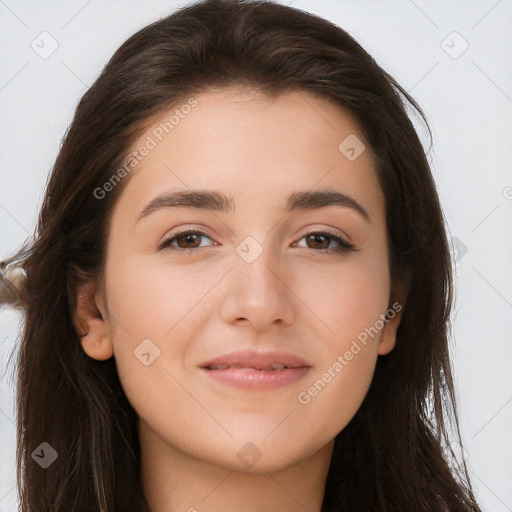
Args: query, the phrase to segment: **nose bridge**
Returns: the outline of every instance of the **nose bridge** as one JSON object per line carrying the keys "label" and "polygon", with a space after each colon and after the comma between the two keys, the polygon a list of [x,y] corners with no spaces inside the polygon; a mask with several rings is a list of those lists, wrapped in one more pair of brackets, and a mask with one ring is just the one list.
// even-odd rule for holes
{"label": "nose bridge", "polygon": [[235,265],[235,269],[239,272],[253,292],[258,290],[263,291],[267,288],[272,287],[276,287],[276,281],[281,282],[280,278],[283,270],[277,248],[271,245],[271,236],[266,236],[264,241],[260,243],[253,237],[248,237],[238,245],[237,251],[240,261]]}
{"label": "nose bridge", "polygon": [[293,320],[292,293],[286,283],[288,274],[276,247],[268,246],[272,236],[267,236],[262,244],[251,236],[247,236],[236,248],[236,257],[231,276],[230,286],[223,305],[223,313],[226,321],[231,322],[244,318],[259,328],[267,327],[278,320],[290,324]]}

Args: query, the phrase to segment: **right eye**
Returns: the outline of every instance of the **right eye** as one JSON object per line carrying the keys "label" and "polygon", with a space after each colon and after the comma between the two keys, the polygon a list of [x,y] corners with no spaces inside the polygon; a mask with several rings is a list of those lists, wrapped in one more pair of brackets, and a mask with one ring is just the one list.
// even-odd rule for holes
{"label": "right eye", "polygon": [[203,237],[211,239],[204,231],[190,230],[176,233],[171,237],[163,241],[158,247],[159,250],[168,249],[189,252],[202,246],[196,244]]}

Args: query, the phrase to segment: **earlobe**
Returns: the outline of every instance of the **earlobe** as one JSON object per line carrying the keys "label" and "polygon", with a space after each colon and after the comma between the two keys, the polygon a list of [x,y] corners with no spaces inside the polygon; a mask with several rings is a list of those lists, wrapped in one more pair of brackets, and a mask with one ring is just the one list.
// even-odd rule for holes
{"label": "earlobe", "polygon": [[383,329],[381,334],[381,338],[379,342],[378,353],[380,355],[385,355],[391,352],[395,346],[396,340],[396,335],[397,331],[400,321],[401,312],[396,314],[392,319],[388,320]]}
{"label": "earlobe", "polygon": [[113,347],[109,336],[100,336],[98,330],[93,328],[92,331],[86,333],[81,339],[81,343],[82,347],[88,356],[97,360],[107,360],[113,356]]}
{"label": "earlobe", "polygon": [[406,294],[402,286],[398,294],[398,300],[391,302],[386,313],[386,317],[385,324],[382,330],[381,337],[379,344],[378,351],[378,355],[387,355],[395,348],[397,331],[400,324],[405,305],[406,298]]}
{"label": "earlobe", "polygon": [[79,285],[76,290],[76,307],[73,313],[73,322],[82,346],[87,355],[92,358],[98,360],[106,360],[113,356],[113,345],[111,340],[110,333],[106,319],[105,309],[102,305],[103,302],[95,281],[93,279]]}

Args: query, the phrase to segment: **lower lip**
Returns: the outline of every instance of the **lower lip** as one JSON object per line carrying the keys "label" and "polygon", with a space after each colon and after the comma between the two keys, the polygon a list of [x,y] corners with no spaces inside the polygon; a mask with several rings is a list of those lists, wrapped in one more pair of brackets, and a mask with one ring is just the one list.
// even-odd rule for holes
{"label": "lower lip", "polygon": [[218,382],[240,388],[258,390],[273,390],[297,381],[306,375],[311,367],[301,367],[269,371],[244,368],[229,368],[221,370],[211,370],[207,368],[201,368],[209,377]]}

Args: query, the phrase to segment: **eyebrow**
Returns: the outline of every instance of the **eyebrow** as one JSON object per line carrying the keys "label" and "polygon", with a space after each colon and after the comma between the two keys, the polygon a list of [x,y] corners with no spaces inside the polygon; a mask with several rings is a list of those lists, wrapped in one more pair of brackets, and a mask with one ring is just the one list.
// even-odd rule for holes
{"label": "eyebrow", "polygon": [[[164,193],[151,200],[141,211],[136,222],[156,211],[165,208],[173,208],[184,207],[204,209],[224,213],[234,212],[235,206],[234,200],[220,191],[204,190],[187,190]],[[358,212],[367,222],[372,223],[371,217],[365,208],[349,195],[332,189],[322,189],[309,191],[295,192],[288,197],[284,212],[300,211],[308,209],[317,209],[330,206],[337,206],[350,208]]]}

